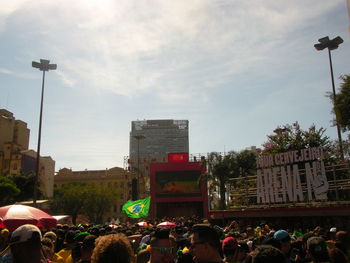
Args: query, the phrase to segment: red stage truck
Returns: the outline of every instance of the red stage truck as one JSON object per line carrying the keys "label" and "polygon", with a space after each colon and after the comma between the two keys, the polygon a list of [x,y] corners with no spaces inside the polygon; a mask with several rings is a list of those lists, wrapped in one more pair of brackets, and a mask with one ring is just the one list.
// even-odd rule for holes
{"label": "red stage truck", "polygon": [[206,181],[205,177],[203,175],[205,171],[205,165],[201,162],[189,162],[187,153],[179,153],[175,154],[168,154],[168,163],[153,163],[150,165],[151,199],[151,218],[161,218],[165,216],[171,217],[188,216],[194,216],[207,217],[208,213],[208,197]]}

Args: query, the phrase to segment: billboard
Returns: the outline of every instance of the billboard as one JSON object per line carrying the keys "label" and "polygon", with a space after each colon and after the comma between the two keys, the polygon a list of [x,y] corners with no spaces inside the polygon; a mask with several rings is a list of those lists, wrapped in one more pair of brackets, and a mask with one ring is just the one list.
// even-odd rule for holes
{"label": "billboard", "polygon": [[201,196],[200,182],[201,170],[188,170],[186,171],[159,171],[155,173],[155,195],[158,197],[163,197],[184,196]]}

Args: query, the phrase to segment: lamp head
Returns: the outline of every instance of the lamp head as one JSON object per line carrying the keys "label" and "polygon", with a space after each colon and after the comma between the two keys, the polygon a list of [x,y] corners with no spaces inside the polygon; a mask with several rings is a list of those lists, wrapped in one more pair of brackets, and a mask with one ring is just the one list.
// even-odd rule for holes
{"label": "lamp head", "polygon": [[318,41],[323,44],[324,44],[328,43],[330,39],[329,38],[327,35],[326,37],[320,38]]}
{"label": "lamp head", "polygon": [[56,70],[57,68],[57,64],[49,64],[50,61],[45,59],[40,59],[40,63],[35,61],[32,61],[32,67],[37,68],[41,71],[43,71]]}
{"label": "lamp head", "polygon": [[338,36],[331,41],[333,41],[338,45],[342,44],[344,42],[342,38],[339,36]]}
{"label": "lamp head", "polygon": [[314,46],[316,50],[320,51],[326,48],[326,46],[324,44],[318,43],[319,44],[315,44]]}

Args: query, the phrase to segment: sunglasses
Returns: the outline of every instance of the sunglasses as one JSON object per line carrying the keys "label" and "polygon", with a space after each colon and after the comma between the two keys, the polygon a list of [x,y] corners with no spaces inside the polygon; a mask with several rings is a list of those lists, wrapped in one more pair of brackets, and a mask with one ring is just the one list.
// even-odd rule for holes
{"label": "sunglasses", "polygon": [[169,253],[171,254],[175,252],[175,248],[173,247],[168,247],[170,248],[164,247],[155,247],[153,246],[150,248],[160,251],[161,254],[165,254]]}

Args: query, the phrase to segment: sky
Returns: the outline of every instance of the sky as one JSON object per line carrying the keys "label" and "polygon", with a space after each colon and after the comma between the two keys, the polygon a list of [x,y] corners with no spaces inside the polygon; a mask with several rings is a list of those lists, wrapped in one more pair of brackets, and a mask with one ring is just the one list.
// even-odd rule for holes
{"label": "sky", "polygon": [[326,133],[332,140],[337,138],[336,128],[332,126],[331,101],[324,95],[332,90],[327,50],[317,52],[313,46],[319,38],[341,36],[345,41],[332,54],[336,88],[340,83],[339,76],[350,73],[350,41],[348,28],[350,24],[346,0],[297,0],[293,1],[259,0],[191,0],[150,0],[146,1],[124,0],[68,0],[46,1],[13,0],[3,2],[0,6],[0,106],[14,113],[15,118],[26,122],[30,131],[30,148],[36,150],[39,119],[42,73],[31,66],[31,62],[46,58],[57,65],[57,70],[46,73],[41,147],[41,154],[51,156],[56,162],[56,171],[65,167],[75,170],[123,167],[124,159],[129,153],[129,134],[131,130],[131,121],[153,119],[178,119],[189,120],[189,146],[191,154],[228,151],[232,150],[239,151],[251,146],[260,147],[276,127],[298,121],[304,130],[314,124],[327,129]]}

